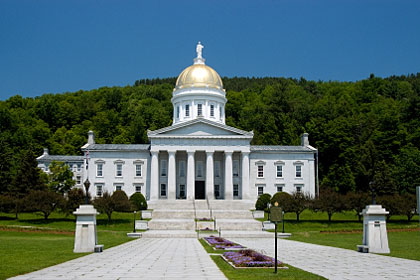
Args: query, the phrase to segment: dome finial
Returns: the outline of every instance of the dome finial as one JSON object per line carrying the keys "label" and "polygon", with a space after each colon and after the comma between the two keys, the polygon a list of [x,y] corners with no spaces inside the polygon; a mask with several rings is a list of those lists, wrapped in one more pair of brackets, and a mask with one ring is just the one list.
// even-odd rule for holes
{"label": "dome finial", "polygon": [[199,41],[196,47],[197,56],[194,60],[194,64],[205,64],[205,60],[202,56],[202,50],[204,47],[201,43],[200,41]]}

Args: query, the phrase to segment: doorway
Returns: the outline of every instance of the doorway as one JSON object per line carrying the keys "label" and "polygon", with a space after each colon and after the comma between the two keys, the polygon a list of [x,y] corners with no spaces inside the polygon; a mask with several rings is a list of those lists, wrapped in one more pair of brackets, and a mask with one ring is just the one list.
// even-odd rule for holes
{"label": "doorway", "polygon": [[205,181],[195,181],[195,199],[205,199]]}

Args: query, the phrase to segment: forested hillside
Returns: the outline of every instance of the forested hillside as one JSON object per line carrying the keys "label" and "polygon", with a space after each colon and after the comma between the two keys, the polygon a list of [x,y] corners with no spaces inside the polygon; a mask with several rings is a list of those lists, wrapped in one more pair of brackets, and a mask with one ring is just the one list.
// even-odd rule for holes
{"label": "forested hillside", "polygon": [[[385,79],[374,77],[356,82],[321,82],[280,78],[223,78],[228,100],[226,107],[226,124],[255,133],[253,144],[282,145],[300,145],[300,134],[308,132],[311,145],[319,149],[320,163],[320,180],[322,188],[329,187],[343,193],[368,190],[370,180],[375,180],[380,193],[415,192],[415,186],[420,184],[420,74],[407,76],[393,76]],[[88,129],[95,131],[97,143],[147,143],[147,129],[153,130],[171,125],[173,108],[170,100],[175,82],[175,78],[136,81],[134,86],[106,88],[62,94],[47,94],[34,98],[23,98],[18,95],[0,102],[0,155],[0,193],[5,191],[22,166],[22,160],[30,149],[36,157],[42,153],[42,147],[48,147],[51,154],[81,154],[80,147],[86,143]]]}

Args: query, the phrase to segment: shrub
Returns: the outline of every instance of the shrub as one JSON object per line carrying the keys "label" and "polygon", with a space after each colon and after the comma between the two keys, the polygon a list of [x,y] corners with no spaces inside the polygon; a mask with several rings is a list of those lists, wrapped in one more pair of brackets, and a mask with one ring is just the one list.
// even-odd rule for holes
{"label": "shrub", "polygon": [[388,222],[391,216],[400,214],[399,200],[401,199],[399,195],[397,194],[394,195],[386,195],[378,197],[377,202],[377,204],[379,204],[385,208],[389,213],[386,218]]}
{"label": "shrub", "polygon": [[367,193],[357,193],[349,192],[344,198],[346,206],[346,210],[347,209],[356,211],[358,218],[360,222],[362,217],[361,213],[365,207],[371,203],[371,199]]}
{"label": "shrub", "polygon": [[139,210],[146,210],[148,206],[147,207],[147,202],[143,194],[139,193],[134,193],[134,194],[130,196],[130,201],[133,206],[134,210],[138,211]]}
{"label": "shrub", "polygon": [[413,217],[416,210],[416,196],[413,194],[408,194],[408,193],[400,196],[399,204],[400,214],[402,214],[406,215],[409,222],[410,222],[412,217]]}
{"label": "shrub", "polygon": [[6,195],[0,195],[0,212],[11,212],[15,207],[15,202],[13,197]]}
{"label": "shrub", "polygon": [[345,209],[345,205],[343,195],[340,194],[336,192],[329,188],[325,188],[317,199],[313,201],[313,210],[318,211],[325,212],[328,214],[328,218],[329,222],[331,222],[332,216],[334,213],[338,213],[343,211]]}
{"label": "shrub", "polygon": [[312,200],[311,196],[307,194],[295,192],[293,193],[292,193],[289,205],[289,212],[293,212],[295,213],[297,217],[297,221],[299,222],[299,217],[302,212],[309,207]]}
{"label": "shrub", "polygon": [[274,205],[276,201],[282,209],[283,211],[288,212],[290,211],[290,207],[291,199],[292,199],[291,195],[285,192],[278,192],[272,197],[271,201],[271,205]]}
{"label": "shrub", "polygon": [[124,212],[128,212],[132,210],[132,206],[125,192],[121,190],[118,190],[114,192],[111,197],[114,202],[114,209],[115,211]]}
{"label": "shrub", "polygon": [[108,216],[108,221],[111,221],[111,217],[113,210],[114,212],[115,206],[114,201],[109,193],[110,192],[105,191],[102,195],[102,197],[100,197],[96,198],[93,202],[93,204],[98,211],[104,213]]}
{"label": "shrub", "polygon": [[260,196],[256,202],[255,206],[256,210],[263,210],[267,212],[268,211],[267,206],[267,205],[270,201],[271,197],[271,195],[266,193]]}
{"label": "shrub", "polygon": [[[85,192],[82,189],[78,188],[74,188],[69,191],[68,192],[65,201],[64,205],[61,210],[67,214],[72,214],[81,204],[85,204],[86,200]],[[90,195],[87,200],[90,201]]]}

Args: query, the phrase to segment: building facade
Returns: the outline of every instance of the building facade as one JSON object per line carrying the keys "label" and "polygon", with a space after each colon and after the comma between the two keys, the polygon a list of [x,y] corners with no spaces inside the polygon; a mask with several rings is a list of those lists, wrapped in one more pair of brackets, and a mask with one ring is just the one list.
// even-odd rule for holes
{"label": "building facade", "polygon": [[202,53],[203,46],[199,43],[197,47],[197,56],[194,60],[194,64],[185,69],[178,77],[171,100],[173,104],[173,122],[171,126],[148,132],[150,143],[145,145],[133,144],[96,144],[93,131],[89,132],[87,144],[82,147],[85,156],[77,158],[77,163],[73,163],[70,157],[43,155],[38,158],[39,166],[46,171],[52,158],[57,157],[73,166],[82,163],[81,173],[74,173],[84,182],[87,178],[91,184],[90,191],[93,197],[100,196],[106,191],[124,190],[128,196],[135,192],[140,192],[149,200],[183,200],[206,199],[231,200],[235,199],[254,200],[262,193],[273,194],[280,191],[306,193],[314,196],[316,192],[316,160],[317,150],[309,145],[308,134],[302,134],[301,146],[255,146],[250,144],[253,137],[253,131],[245,131],[225,125],[225,115],[226,95],[221,78],[214,69],[206,65]]}

